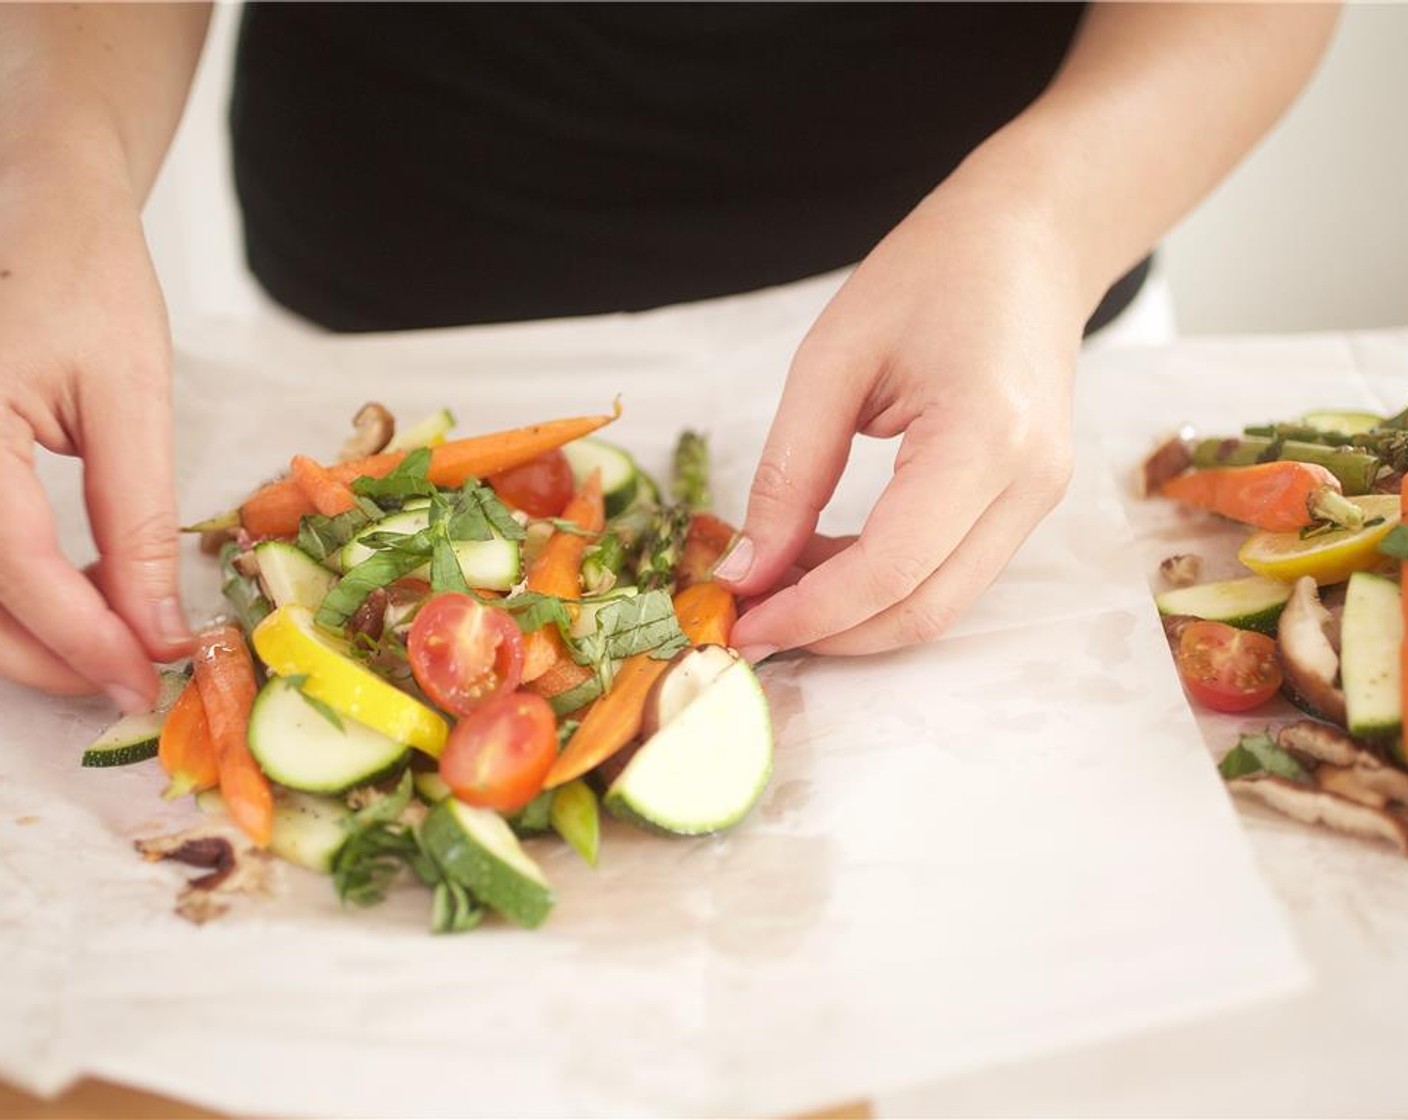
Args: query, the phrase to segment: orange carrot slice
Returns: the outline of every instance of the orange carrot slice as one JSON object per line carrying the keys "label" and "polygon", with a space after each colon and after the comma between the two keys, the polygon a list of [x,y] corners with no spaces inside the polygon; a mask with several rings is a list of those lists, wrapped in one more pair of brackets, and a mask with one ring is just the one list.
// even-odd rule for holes
{"label": "orange carrot slice", "polygon": [[273,822],[272,787],[250,752],[248,744],[248,721],[257,690],[253,663],[239,628],[225,624],[201,632],[194,661],[195,677],[212,738],[219,755],[219,788],[233,821],[260,847],[267,847],[272,834]]}
{"label": "orange carrot slice", "polygon": [[[616,419],[620,413],[619,404],[612,414],[568,418],[452,441],[433,447],[427,476],[439,486],[452,487],[461,485],[470,477],[484,477],[519,465],[595,431]],[[246,500],[240,508],[241,525],[254,536],[290,536],[297,533],[300,517],[317,511],[295,479],[283,479],[267,485]],[[405,457],[405,452],[383,452],[367,458],[349,461],[326,468],[331,477],[345,484],[361,476],[384,477]]]}
{"label": "orange carrot slice", "polygon": [[330,471],[306,456],[296,455],[291,461],[290,474],[303,494],[319,514],[332,517],[355,508],[356,502],[350,486],[334,477]]}
{"label": "orange carrot slice", "polygon": [[193,679],[187,683],[168,714],[159,739],[158,761],[171,780],[162,797],[172,799],[214,788],[219,781],[219,759],[209,729],[197,682]]}
{"label": "orange carrot slice", "polygon": [[[622,749],[640,734],[646,701],[651,688],[668,666],[670,661],[653,658],[646,652],[624,660],[609,691],[592,705],[584,720],[548,772],[543,788],[554,788],[586,773]],[[734,597],[720,585],[710,582],[697,584],[677,594],[673,604],[682,629],[693,645],[726,644],[737,614]]]}
{"label": "orange carrot slice", "polygon": [[[580,572],[584,553],[592,539],[582,533],[600,533],[605,523],[601,473],[599,469],[593,471],[565,507],[561,520],[576,526],[579,532],[556,529],[530,565],[526,583],[529,590],[572,600],[580,598]],[[556,662],[568,658],[561,637],[556,627],[547,626],[524,635],[523,681],[530,682],[543,674]]]}
{"label": "orange carrot slice", "polygon": [[1276,461],[1245,466],[1194,470],[1169,480],[1160,488],[1163,495],[1181,503],[1210,511],[1243,523],[1274,532],[1295,531],[1329,515],[1330,510],[1345,507],[1357,509],[1340,497],[1341,487],[1335,476],[1321,465],[1292,461]]}

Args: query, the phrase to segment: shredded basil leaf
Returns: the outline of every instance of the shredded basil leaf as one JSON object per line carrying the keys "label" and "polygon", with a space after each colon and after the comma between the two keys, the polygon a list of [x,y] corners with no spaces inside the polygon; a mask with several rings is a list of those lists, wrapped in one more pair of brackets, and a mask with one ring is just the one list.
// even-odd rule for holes
{"label": "shredded basil leaf", "polygon": [[507,540],[523,540],[526,536],[526,530],[510,513],[490,488],[470,478],[452,501],[448,524],[449,538],[456,541],[487,541],[497,536]]}
{"label": "shredded basil leaf", "polygon": [[374,554],[345,573],[327,594],[315,615],[315,622],[329,629],[342,630],[371,592],[409,574],[424,563],[425,553],[409,549],[386,550]]}
{"label": "shredded basil leaf", "polygon": [[321,562],[342,549],[371,520],[362,509],[354,509],[333,517],[314,514],[304,516],[300,521],[297,543],[299,548],[315,560]]}
{"label": "shredded basil leaf", "polygon": [[470,590],[460,565],[458,557],[448,537],[441,533],[436,535],[431,558],[430,581],[432,591],[437,593],[449,591],[467,594]]}
{"label": "shredded basil leaf", "polygon": [[556,625],[565,637],[570,630],[572,618],[565,602],[559,597],[531,591],[525,591],[506,599],[497,601],[493,605],[509,611],[514,617],[521,631],[528,633],[550,625]]}
{"label": "shredded basil leaf", "polygon": [[1219,766],[1219,771],[1224,780],[1230,781],[1237,778],[1261,774],[1278,776],[1302,783],[1310,781],[1310,777],[1292,755],[1277,745],[1266,732],[1241,735],[1237,744],[1223,759]]}
{"label": "shredded basil leaf", "polygon": [[668,659],[689,645],[688,639],[680,629],[669,594],[662,590],[653,590],[631,597],[621,597],[605,604],[596,612],[596,631],[578,642],[576,659],[580,663],[601,666],[603,662],[622,660],[640,653],[648,653],[655,659]]}
{"label": "shredded basil leaf", "polygon": [[339,731],[344,731],[344,726],[341,718],[335,710],[324,701],[311,695],[298,686],[297,691],[304,701],[315,711]]}
{"label": "shredded basil leaf", "polygon": [[1398,524],[1379,543],[1378,548],[1381,553],[1400,560],[1408,561],[1408,524]]}

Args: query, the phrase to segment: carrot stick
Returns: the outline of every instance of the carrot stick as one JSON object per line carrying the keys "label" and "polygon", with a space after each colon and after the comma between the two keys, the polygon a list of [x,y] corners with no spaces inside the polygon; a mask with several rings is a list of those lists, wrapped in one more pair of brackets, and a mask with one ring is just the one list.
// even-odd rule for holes
{"label": "carrot stick", "polygon": [[[526,582],[529,590],[572,600],[580,598],[580,573],[583,556],[591,537],[556,528],[530,566]],[[599,534],[604,526],[604,507],[600,469],[593,471],[564,508],[561,520],[587,533]],[[560,634],[555,627],[543,627],[524,635],[523,681],[530,682],[545,673],[554,663],[567,657]]]}
{"label": "carrot stick", "polygon": [[260,847],[268,846],[273,826],[272,788],[249,750],[247,735],[249,717],[257,690],[253,663],[239,628],[223,624],[200,633],[194,662],[195,676],[212,739],[219,753],[219,788],[233,821]]}
{"label": "carrot stick", "polygon": [[695,584],[677,593],[673,601],[676,614],[682,630],[694,646],[710,644],[728,645],[737,614],[736,602],[732,594],[713,580]]}
{"label": "carrot stick", "polygon": [[[1400,566],[1400,592],[1402,600],[1404,631],[1400,652],[1400,709],[1408,709],[1408,560],[1403,560]],[[1408,720],[1405,720],[1399,738],[1399,761],[1403,762],[1408,756]],[[1402,522],[1408,525],[1408,475],[1404,476],[1401,487],[1401,502]]]}
{"label": "carrot stick", "polygon": [[[482,477],[515,467],[603,427],[619,416],[619,407],[611,414],[560,419],[515,429],[449,441],[432,449],[427,477],[439,486],[460,487],[469,477]],[[290,536],[297,533],[300,518],[316,510],[295,480],[281,479],[260,489],[240,506],[241,525],[254,536]],[[328,473],[339,482],[348,483],[361,476],[384,477],[405,457],[405,452],[386,452],[328,467]]]}
{"label": "carrot stick", "polygon": [[692,515],[679,562],[676,568],[677,587],[684,588],[712,579],[713,569],[736,535],[735,528],[713,514],[703,512]]}
{"label": "carrot stick", "polygon": [[1195,470],[1176,477],[1163,484],[1160,493],[1178,502],[1214,512],[1237,521],[1266,530],[1282,532],[1308,527],[1318,520],[1329,520],[1356,528],[1362,525],[1362,510],[1342,497],[1338,479],[1322,465],[1292,461],[1277,461],[1244,466]]}
{"label": "carrot stick", "polygon": [[[584,720],[546,775],[544,788],[554,788],[584,774],[615,754],[640,734],[647,694],[671,662],[642,653],[624,660],[609,691],[592,705]],[[693,645],[725,643],[737,614],[733,596],[718,584],[703,582],[677,594],[673,603],[682,629]]]}
{"label": "carrot stick", "polygon": [[320,514],[331,517],[349,511],[357,506],[350,485],[335,478],[329,470],[307,456],[295,455],[291,461],[290,473],[302,493]]}
{"label": "carrot stick", "polygon": [[162,796],[171,799],[213,788],[219,783],[219,760],[209,729],[197,682],[193,678],[186,685],[168,714],[159,739],[158,761],[172,779]]}

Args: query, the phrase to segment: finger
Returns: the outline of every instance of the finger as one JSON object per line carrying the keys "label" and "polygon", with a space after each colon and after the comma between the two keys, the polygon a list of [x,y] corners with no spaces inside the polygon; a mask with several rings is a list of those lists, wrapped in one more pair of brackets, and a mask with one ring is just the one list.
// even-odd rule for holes
{"label": "finger", "polygon": [[833,536],[816,533],[803,547],[796,560],[796,564],[803,569],[809,570],[818,566],[852,545],[858,539],[856,534]]}
{"label": "finger", "polygon": [[778,577],[766,592],[740,598],[738,605],[740,612],[749,611],[764,601],[769,595],[799,582],[807,572],[848,546],[855,540],[855,536],[833,537],[822,534],[815,534],[804,547],[796,563],[792,565]]}
{"label": "finger", "polygon": [[743,530],[714,570],[715,577],[743,597],[768,589],[794,561],[814,533],[819,514],[830,498],[845,466],[866,389],[859,358],[806,340],[797,353],[754,476]]}
{"label": "finger", "polygon": [[988,460],[968,439],[947,435],[921,416],[912,424],[902,444],[895,473],[878,500],[858,539],[807,574],[802,580],[770,597],[738,621],[732,641],[740,648],[789,649],[812,644],[853,627],[910,596],[949,555],[1002,489],[987,466]]}
{"label": "finger", "polygon": [[6,516],[0,520],[0,594],[11,617],[64,665],[83,678],[103,688],[125,712],[148,710],[156,695],[158,680],[145,652],[125,623],[109,608],[93,584],[73,567],[60,549],[46,497],[29,464],[10,441],[0,441],[0,492],[7,494]]}
{"label": "finger", "polygon": [[180,602],[178,574],[179,538],[172,465],[172,428],[168,380],[163,369],[145,369],[88,382],[82,409],[82,445],[86,501],[99,554],[98,579],[112,606],[142,642],[150,659],[167,661],[190,652],[192,637]]}
{"label": "finger", "polygon": [[909,597],[850,629],[810,645],[811,651],[829,655],[857,655],[877,653],[932,641],[942,635],[994,580],[1034,526],[1049,508],[1037,496],[1025,495],[1013,487],[985,512],[953,552]]}
{"label": "finger", "polygon": [[55,694],[70,695],[84,695],[99,691],[99,687],[65,664],[17,621],[9,611],[0,605],[0,676],[24,685]]}

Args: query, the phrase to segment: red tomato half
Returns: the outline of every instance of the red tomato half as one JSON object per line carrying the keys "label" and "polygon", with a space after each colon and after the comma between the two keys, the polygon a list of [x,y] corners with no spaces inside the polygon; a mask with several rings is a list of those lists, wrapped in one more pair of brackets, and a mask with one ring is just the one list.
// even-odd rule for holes
{"label": "red tomato half", "polygon": [[1235,628],[1221,622],[1195,621],[1182,629],[1175,655],[1178,671],[1188,692],[1203,705],[1221,712],[1241,712],[1260,706],[1277,693],[1283,681],[1275,641],[1264,634]]}
{"label": "red tomato half", "polygon": [[568,460],[561,450],[553,450],[517,467],[489,476],[486,481],[502,500],[534,517],[541,518],[559,516],[574,492],[575,484]]}
{"label": "red tomato half", "polygon": [[523,659],[522,635],[514,619],[505,611],[481,605],[468,595],[446,591],[429,599],[420,609],[412,623],[407,643],[408,658],[416,681],[431,700],[448,712],[462,717],[493,696],[516,689],[521,678]]}
{"label": "red tomato half", "polygon": [[477,708],[453,728],[440,761],[440,774],[456,796],[466,803],[508,813],[519,810],[536,796],[557,754],[556,721],[548,701],[532,693],[517,692],[500,695]]}

